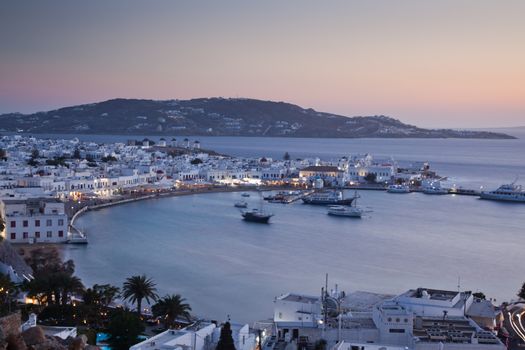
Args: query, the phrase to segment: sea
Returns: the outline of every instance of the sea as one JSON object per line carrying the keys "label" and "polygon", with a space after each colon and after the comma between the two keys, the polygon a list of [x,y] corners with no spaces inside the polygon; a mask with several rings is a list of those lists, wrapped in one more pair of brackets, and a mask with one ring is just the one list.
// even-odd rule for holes
{"label": "sea", "polygon": [[[514,299],[525,278],[523,271],[523,254],[525,246],[525,204],[495,202],[460,195],[391,194],[378,191],[359,191],[358,204],[368,212],[361,220],[327,216],[326,208],[295,203],[286,205],[265,203],[263,208],[275,214],[268,226],[244,222],[233,204],[242,198],[240,193],[215,193],[147,200],[86,213],[76,221],[89,235],[88,246],[63,246],[64,257],[75,261],[77,274],[87,286],[97,283],[110,283],[120,286],[128,276],[143,274],[155,280],[160,295],[181,294],[190,303],[194,314],[210,319],[250,322],[272,318],[275,297],[290,292],[319,296],[327,273],[330,288],[337,284],[340,290],[395,294],[418,287],[457,290],[481,291],[498,303]],[[438,174],[447,177],[447,184],[474,189],[492,189],[515,180],[525,185],[525,130],[515,129],[516,140],[424,139],[326,139],[219,137],[188,137],[200,141],[203,148],[234,156],[282,158],[286,151],[293,158],[320,158],[325,160],[368,153],[379,159],[395,160],[401,164],[427,161]],[[124,141],[134,137],[99,135],[47,135],[54,138],[78,137],[84,141],[103,142]],[[249,207],[260,207],[261,199],[258,193],[250,191]]]}

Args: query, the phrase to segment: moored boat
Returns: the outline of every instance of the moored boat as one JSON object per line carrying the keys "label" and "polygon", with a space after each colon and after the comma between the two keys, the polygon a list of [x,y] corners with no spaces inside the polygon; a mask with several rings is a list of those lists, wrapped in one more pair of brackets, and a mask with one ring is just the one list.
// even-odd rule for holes
{"label": "moored boat", "polygon": [[235,202],[234,206],[237,208],[246,208],[248,207],[248,203],[245,201],[237,201],[239,202]]}
{"label": "moored boat", "polygon": [[240,195],[243,197],[250,197],[250,194],[245,192]]}
{"label": "moored boat", "polygon": [[422,188],[424,189],[421,191],[426,194],[438,195],[442,195],[449,194],[449,190],[445,188],[443,188],[439,186],[430,186]]}
{"label": "moored boat", "polygon": [[525,203],[525,191],[523,190],[521,185],[516,185],[514,180],[514,183],[501,185],[499,188],[493,191],[482,191],[479,198],[484,199],[501,201],[518,202]]}
{"label": "moored boat", "polygon": [[397,184],[393,184],[395,185],[391,185],[387,188],[387,192],[390,193],[409,193],[410,191],[410,190],[409,186],[405,185]]}
{"label": "moored boat", "polygon": [[304,204],[319,205],[351,205],[353,201],[357,198],[357,195],[349,198],[345,198],[342,191],[332,191],[328,192],[316,192],[302,198]]}

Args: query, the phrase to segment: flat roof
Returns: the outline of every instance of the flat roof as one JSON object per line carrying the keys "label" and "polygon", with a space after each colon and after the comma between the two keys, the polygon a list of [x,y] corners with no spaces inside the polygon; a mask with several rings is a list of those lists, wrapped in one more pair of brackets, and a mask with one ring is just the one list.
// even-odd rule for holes
{"label": "flat roof", "polygon": [[318,297],[304,295],[289,293],[277,298],[280,300],[293,302],[308,303],[314,303],[318,302],[320,298]]}
{"label": "flat roof", "polygon": [[494,334],[480,329],[474,325],[466,317],[449,317],[445,318],[435,317],[416,317],[413,328],[413,335],[423,342],[439,342],[472,343],[472,338],[477,338],[480,344],[499,344],[500,342]]}

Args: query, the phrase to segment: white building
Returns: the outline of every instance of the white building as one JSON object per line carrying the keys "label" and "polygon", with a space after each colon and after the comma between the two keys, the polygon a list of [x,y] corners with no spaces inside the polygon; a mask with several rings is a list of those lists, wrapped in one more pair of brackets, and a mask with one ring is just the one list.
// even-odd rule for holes
{"label": "white building", "polygon": [[[205,322],[199,322],[180,330],[168,330],[131,347],[130,350],[185,350],[189,349],[194,350],[214,350],[220,338],[221,326],[217,326],[215,323]],[[250,333],[248,325],[231,324],[232,336],[237,350],[254,350],[256,346],[256,338],[254,334]]]}
{"label": "white building", "polygon": [[46,198],[33,198],[24,200],[16,199],[4,199],[0,201],[0,216],[5,220],[5,227],[1,234],[3,238],[12,243],[59,243],[67,241],[68,218],[65,210],[64,203],[54,199]]}
{"label": "white building", "polygon": [[[397,349],[424,350],[438,349],[447,350],[504,350],[504,346],[492,332],[484,330],[474,321],[476,317],[481,317],[489,322],[490,314],[485,307],[472,308],[472,292],[458,292],[420,288],[411,290],[393,298],[384,296],[378,301],[368,297],[359,300],[359,293],[347,295],[332,291],[323,301],[321,297],[315,297],[296,294],[287,294],[275,299],[274,322],[276,331],[275,339],[289,344],[293,344],[299,348],[312,346],[322,338],[332,350],[374,350]],[[470,310],[475,315],[468,319],[464,314]]]}

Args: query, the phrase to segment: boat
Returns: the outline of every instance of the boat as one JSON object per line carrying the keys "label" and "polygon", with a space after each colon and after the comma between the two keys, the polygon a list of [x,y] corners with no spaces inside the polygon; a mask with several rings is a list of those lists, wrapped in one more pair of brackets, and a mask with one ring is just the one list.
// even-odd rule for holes
{"label": "boat", "polygon": [[270,213],[266,213],[257,209],[251,209],[253,210],[245,211],[241,214],[245,221],[259,223],[268,223],[270,218],[274,215]]}
{"label": "boat", "polygon": [[351,205],[353,201],[357,198],[357,195],[353,197],[348,198],[344,198],[342,191],[331,191],[329,192],[316,192],[302,198],[304,204],[319,205]]}
{"label": "boat", "polygon": [[449,190],[445,188],[443,188],[439,186],[431,186],[427,187],[424,187],[422,192],[426,194],[439,195],[449,194]]}
{"label": "boat", "polygon": [[388,186],[387,191],[389,193],[409,193],[410,191],[410,187],[407,185],[397,184],[392,185]]}
{"label": "boat", "polygon": [[237,201],[239,202],[235,202],[234,207],[239,208],[246,208],[248,207],[248,203],[245,201]]}
{"label": "boat", "polygon": [[336,206],[329,206],[329,208],[327,214],[330,215],[337,216],[350,217],[357,218],[361,218],[363,213],[363,210],[357,207],[353,206],[334,205]]}
{"label": "boat", "polygon": [[510,184],[506,184],[502,185],[497,189],[493,191],[483,191],[479,194],[481,199],[494,200],[503,201],[518,202],[525,203],[525,190],[521,187],[523,186],[515,184],[516,180]]}
{"label": "boat", "polygon": [[250,194],[245,192],[240,195],[243,197],[250,197]]}

